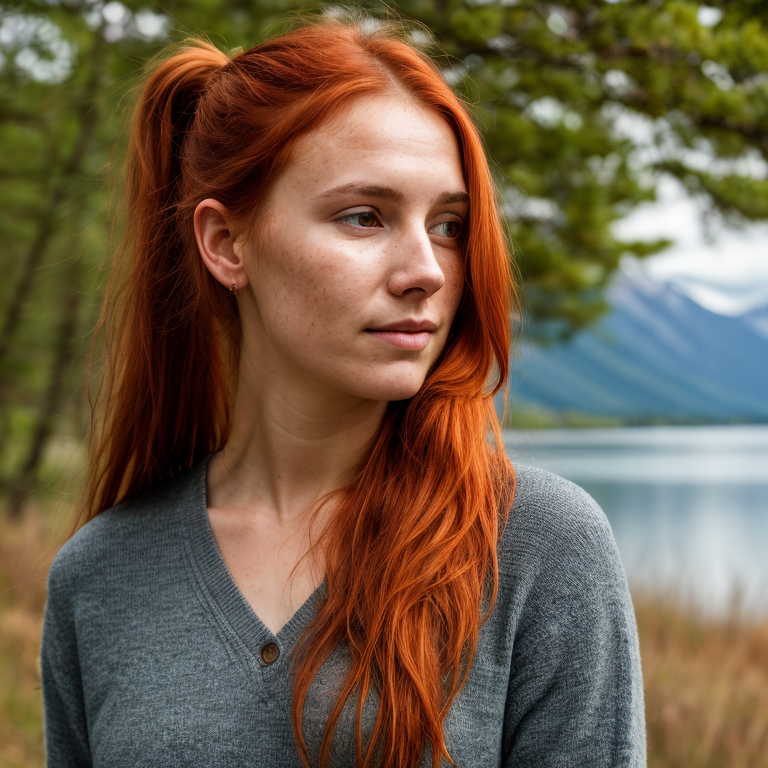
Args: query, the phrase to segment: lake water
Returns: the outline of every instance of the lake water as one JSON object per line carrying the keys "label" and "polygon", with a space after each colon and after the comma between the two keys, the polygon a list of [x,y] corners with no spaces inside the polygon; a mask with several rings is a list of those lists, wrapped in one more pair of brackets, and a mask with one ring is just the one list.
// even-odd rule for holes
{"label": "lake water", "polygon": [[768,615],[768,425],[707,427],[651,427],[575,430],[505,431],[505,444],[512,461],[548,469],[584,487],[604,509],[614,531],[631,587],[679,597],[709,613],[724,613],[734,608],[744,613]]}

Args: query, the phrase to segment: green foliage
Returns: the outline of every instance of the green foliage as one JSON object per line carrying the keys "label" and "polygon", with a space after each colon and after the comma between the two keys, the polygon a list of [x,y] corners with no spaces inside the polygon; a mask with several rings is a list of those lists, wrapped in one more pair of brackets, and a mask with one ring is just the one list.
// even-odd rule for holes
{"label": "green foliage", "polygon": [[[768,0],[710,1],[705,9],[691,0],[535,2],[531,0],[400,0],[386,3],[372,0],[362,5],[375,14],[397,13],[434,31],[435,44],[430,48],[450,80],[475,110],[494,163],[534,331],[543,337],[560,338],[595,320],[607,309],[602,292],[624,253],[646,257],[665,248],[669,242],[621,242],[614,234],[614,223],[642,202],[653,200],[660,175],[672,175],[731,223],[768,219],[768,28]],[[119,210],[119,166],[132,96],[146,63],[170,41],[202,33],[222,48],[249,47],[283,27],[287,15],[308,5],[294,0],[169,0],[160,6],[139,0],[105,3],[99,0],[5,0],[0,15],[0,238],[0,468],[19,473],[33,434],[57,414],[53,437],[81,439],[86,421],[83,371],[109,259],[115,245],[112,211]],[[65,359],[68,369],[63,391],[55,395],[55,369]],[[337,4],[314,0],[312,9],[327,12]],[[77,328],[71,338],[61,339],[61,328]]]}

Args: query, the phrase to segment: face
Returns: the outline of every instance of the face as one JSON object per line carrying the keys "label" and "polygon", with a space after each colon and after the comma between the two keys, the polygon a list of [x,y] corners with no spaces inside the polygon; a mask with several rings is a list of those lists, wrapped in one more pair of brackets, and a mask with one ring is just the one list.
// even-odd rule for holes
{"label": "face", "polygon": [[244,349],[278,385],[283,380],[366,399],[389,401],[415,396],[443,348],[463,291],[464,267],[459,236],[468,214],[468,200],[456,138],[446,122],[438,115],[396,95],[359,98],[337,118],[303,137],[294,148],[292,160],[271,189],[266,212],[252,241],[241,245],[249,286],[239,293]]}

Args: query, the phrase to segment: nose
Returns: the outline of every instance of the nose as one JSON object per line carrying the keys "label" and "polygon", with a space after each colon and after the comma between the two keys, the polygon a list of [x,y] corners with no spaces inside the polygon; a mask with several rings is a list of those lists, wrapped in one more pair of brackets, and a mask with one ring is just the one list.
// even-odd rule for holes
{"label": "nose", "polygon": [[426,297],[434,294],[445,284],[446,278],[444,271],[435,253],[435,247],[424,227],[417,224],[404,231],[393,245],[392,269],[388,282],[388,289],[393,295],[401,296],[410,292],[422,294]]}

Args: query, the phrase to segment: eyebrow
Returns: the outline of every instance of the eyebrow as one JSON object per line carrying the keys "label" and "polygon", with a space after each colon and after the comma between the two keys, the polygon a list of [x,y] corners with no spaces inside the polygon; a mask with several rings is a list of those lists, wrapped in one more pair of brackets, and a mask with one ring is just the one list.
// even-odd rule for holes
{"label": "eyebrow", "polygon": [[[390,187],[374,185],[365,185],[353,182],[335,187],[320,194],[319,197],[323,198],[346,194],[353,194],[397,202],[402,202],[404,198],[403,193]],[[469,195],[465,192],[441,193],[435,203],[439,205],[446,205],[469,202]]]}
{"label": "eyebrow", "polygon": [[467,192],[457,192],[453,193],[444,193],[437,198],[437,204],[442,205],[446,205],[458,203],[469,203],[470,197]]}

